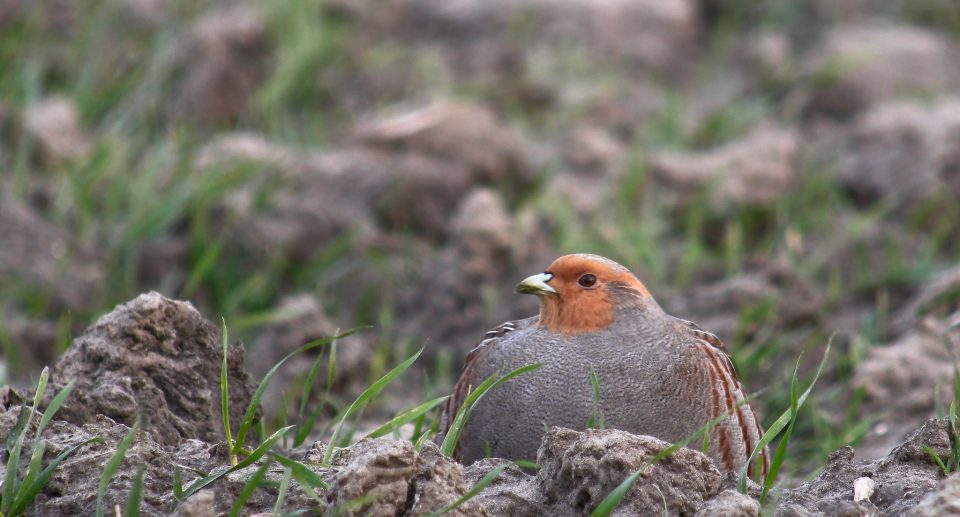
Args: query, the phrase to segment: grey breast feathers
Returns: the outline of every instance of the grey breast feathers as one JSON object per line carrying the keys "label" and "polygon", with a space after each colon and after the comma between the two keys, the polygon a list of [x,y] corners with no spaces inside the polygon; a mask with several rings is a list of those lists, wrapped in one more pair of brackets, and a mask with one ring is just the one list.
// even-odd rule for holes
{"label": "grey breast feathers", "polygon": [[[442,443],[460,407],[464,402],[470,390],[484,379],[475,379],[475,372],[483,358],[509,333],[529,328],[537,323],[539,315],[524,319],[505,322],[485,333],[483,338],[478,345],[467,354],[460,376],[451,395],[444,404],[440,426],[436,442]],[[459,457],[458,451],[455,451],[454,456]]]}

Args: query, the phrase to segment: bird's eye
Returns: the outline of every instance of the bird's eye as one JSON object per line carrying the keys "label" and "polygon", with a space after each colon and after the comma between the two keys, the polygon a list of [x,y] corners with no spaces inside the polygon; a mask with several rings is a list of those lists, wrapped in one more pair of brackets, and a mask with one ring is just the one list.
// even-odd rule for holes
{"label": "bird's eye", "polygon": [[581,276],[578,280],[578,284],[583,287],[588,288],[592,287],[596,284],[597,280],[596,276],[588,273]]}

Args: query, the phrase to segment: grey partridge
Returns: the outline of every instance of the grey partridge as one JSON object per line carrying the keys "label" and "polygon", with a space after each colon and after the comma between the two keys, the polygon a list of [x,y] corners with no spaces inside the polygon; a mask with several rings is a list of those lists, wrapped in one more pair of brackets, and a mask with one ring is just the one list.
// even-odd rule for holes
{"label": "grey partridge", "polygon": [[[763,432],[755,413],[746,402],[744,390],[723,342],[691,322],[666,314],[643,284],[628,269],[607,258],[586,254],[560,256],[543,273],[530,276],[517,286],[516,292],[537,295],[541,303],[538,316],[507,322],[488,332],[478,346],[468,355],[456,388],[444,407],[439,438],[443,438],[469,391],[493,375],[501,375],[536,362],[543,366],[497,386],[479,400],[464,427],[455,454],[465,465],[488,456],[535,461],[543,433],[553,425],[583,430],[599,408],[606,427],[676,442],[693,435],[710,420],[720,420],[709,432],[709,455],[723,472],[741,469],[758,445]],[[764,472],[768,469],[768,451],[760,452]],[[600,396],[595,398],[592,378],[595,374]]]}

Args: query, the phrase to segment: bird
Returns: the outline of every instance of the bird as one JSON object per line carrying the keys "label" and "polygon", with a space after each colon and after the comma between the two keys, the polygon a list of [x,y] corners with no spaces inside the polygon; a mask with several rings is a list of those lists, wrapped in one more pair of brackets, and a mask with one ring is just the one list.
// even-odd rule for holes
{"label": "bird", "polygon": [[[673,443],[687,439],[712,422],[706,442],[709,456],[721,471],[740,471],[759,446],[763,431],[756,413],[752,410],[727,348],[718,337],[690,321],[666,314],[641,281],[627,268],[610,259],[594,254],[575,254],[558,257],[544,272],[527,277],[516,286],[516,292],[539,297],[539,315],[503,323],[486,333],[480,343],[466,356],[462,371],[450,397],[444,403],[437,441],[442,442],[469,393],[490,376],[502,375],[533,363],[540,366],[488,390],[473,406],[452,455],[466,465],[487,457],[535,461],[542,437],[553,425],[581,430],[602,420],[605,427],[658,438]],[[752,477],[758,462],[765,476],[769,468],[769,454],[765,446],[747,468]]]}

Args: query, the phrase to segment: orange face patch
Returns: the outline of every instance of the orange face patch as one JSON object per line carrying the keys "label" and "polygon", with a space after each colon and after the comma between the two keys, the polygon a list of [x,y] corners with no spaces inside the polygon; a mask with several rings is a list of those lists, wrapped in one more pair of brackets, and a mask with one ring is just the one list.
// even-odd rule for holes
{"label": "orange face patch", "polygon": [[616,263],[602,257],[591,255],[567,255],[554,261],[545,271],[553,276],[547,283],[556,290],[556,294],[541,296],[540,325],[554,332],[566,334],[584,333],[600,330],[610,325],[615,317],[615,300],[611,290],[614,286],[631,289],[637,296],[649,297],[650,293],[630,271]]}

